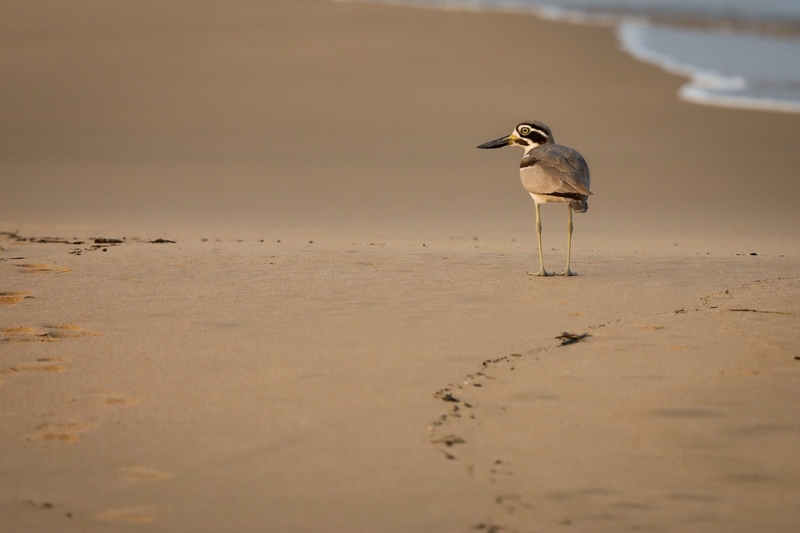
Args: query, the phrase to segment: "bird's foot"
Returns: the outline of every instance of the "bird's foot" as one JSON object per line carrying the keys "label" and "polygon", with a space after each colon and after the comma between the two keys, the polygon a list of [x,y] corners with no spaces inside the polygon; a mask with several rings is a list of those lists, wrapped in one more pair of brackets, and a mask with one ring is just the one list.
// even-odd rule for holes
{"label": "bird's foot", "polygon": [[560,273],[560,275],[565,276],[573,276],[577,275],[577,273],[572,271],[568,268],[565,269],[565,270]]}
{"label": "bird's foot", "polygon": [[528,272],[526,273],[530,276],[543,276],[541,277],[547,276],[551,276],[554,274],[549,272],[548,272],[542,268],[540,271],[536,272]]}

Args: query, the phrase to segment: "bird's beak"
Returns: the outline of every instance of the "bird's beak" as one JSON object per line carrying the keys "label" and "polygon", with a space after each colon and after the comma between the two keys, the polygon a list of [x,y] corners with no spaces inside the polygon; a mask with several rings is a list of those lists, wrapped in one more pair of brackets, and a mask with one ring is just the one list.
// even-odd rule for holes
{"label": "bird's beak", "polygon": [[482,149],[492,149],[499,148],[510,145],[515,143],[518,138],[514,133],[505,137],[499,138],[482,144],[476,147]]}

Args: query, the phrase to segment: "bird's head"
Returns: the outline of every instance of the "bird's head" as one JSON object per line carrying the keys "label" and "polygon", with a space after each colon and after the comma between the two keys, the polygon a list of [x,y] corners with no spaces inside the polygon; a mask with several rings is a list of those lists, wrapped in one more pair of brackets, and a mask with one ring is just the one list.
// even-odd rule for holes
{"label": "bird's head", "polygon": [[554,137],[549,127],[543,123],[538,121],[528,121],[519,124],[510,135],[487,142],[478,146],[477,148],[484,149],[491,149],[498,148],[510,145],[519,145],[523,147],[526,153],[537,146],[550,143],[554,143]]}

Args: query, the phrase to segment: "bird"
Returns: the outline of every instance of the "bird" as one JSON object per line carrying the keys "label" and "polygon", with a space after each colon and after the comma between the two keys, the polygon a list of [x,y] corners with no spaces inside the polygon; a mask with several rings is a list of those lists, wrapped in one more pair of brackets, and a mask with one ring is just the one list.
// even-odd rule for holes
{"label": "bird", "polygon": [[587,162],[579,152],[566,146],[556,144],[551,129],[544,123],[537,121],[526,121],[517,125],[511,134],[479,145],[478,149],[494,149],[512,145],[522,146],[525,152],[520,162],[520,176],[523,186],[534,200],[536,213],[536,226],[540,268],[538,272],[527,272],[533,276],[549,276],[554,274],[545,270],[542,249],[540,204],[550,202],[563,202],[568,204],[568,244],[566,266],[560,275],[567,276],[577,275],[570,269],[571,247],[573,228],[572,212],[583,213],[588,210],[588,196],[593,194],[590,190],[590,172]]}

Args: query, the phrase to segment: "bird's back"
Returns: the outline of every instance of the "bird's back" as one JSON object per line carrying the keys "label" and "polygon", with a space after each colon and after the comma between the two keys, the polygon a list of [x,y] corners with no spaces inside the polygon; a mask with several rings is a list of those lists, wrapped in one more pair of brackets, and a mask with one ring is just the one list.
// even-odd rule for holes
{"label": "bird's back", "polygon": [[550,143],[531,148],[520,162],[520,175],[523,186],[530,194],[562,198],[569,203],[576,211],[581,212],[585,211],[587,207],[586,201],[588,196],[592,194],[590,190],[590,175],[588,164],[578,151],[562,145]]}

